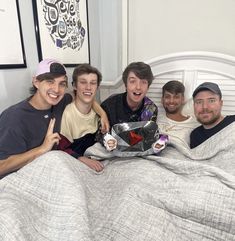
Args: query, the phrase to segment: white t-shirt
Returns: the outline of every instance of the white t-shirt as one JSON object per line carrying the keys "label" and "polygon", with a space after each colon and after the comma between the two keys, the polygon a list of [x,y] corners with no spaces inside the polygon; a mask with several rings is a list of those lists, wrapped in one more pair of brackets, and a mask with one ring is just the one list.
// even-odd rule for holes
{"label": "white t-shirt", "polygon": [[170,142],[171,140],[171,139],[175,138],[179,139],[186,144],[189,145],[190,139],[190,134],[193,129],[200,125],[196,120],[194,117],[190,116],[187,120],[183,121],[175,121],[171,119],[167,118],[165,114],[162,114],[158,116],[157,123],[159,127],[160,133],[168,135],[169,139]]}

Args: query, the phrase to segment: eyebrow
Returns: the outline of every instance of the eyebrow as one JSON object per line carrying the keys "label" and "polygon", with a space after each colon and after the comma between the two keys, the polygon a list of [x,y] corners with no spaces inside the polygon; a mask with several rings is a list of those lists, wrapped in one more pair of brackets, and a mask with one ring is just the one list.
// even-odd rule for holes
{"label": "eyebrow", "polygon": [[[76,80],[81,81],[88,81],[90,80],[88,80],[84,78],[78,77],[78,79]],[[91,79],[90,81],[98,81],[97,79]]]}
{"label": "eyebrow", "polygon": [[128,79],[136,79],[138,77],[133,76],[129,76]]}

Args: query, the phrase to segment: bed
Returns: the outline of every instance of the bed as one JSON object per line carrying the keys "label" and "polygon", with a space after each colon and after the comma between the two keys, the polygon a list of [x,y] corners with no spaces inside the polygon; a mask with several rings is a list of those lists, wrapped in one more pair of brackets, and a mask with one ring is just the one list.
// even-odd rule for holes
{"label": "bed", "polygon": [[[192,52],[183,52],[166,55],[151,59],[145,62],[151,66],[155,78],[148,91],[148,95],[159,107],[161,112],[162,110],[160,101],[161,95],[161,88],[168,80],[177,80],[182,82],[185,86],[185,97],[187,102],[184,111],[192,113],[192,102],[191,97],[194,89],[200,84],[206,81],[211,81],[217,83],[220,87],[222,91],[224,103],[223,110],[223,114],[227,115],[230,114],[235,114],[235,74],[235,57],[223,54],[211,52],[205,52],[196,51]],[[107,82],[102,85],[100,95],[102,101],[112,94],[124,91],[124,86],[122,82],[121,75],[113,82]]]}
{"label": "bed", "polygon": [[[21,240],[86,241],[153,241],[194,241],[219,240],[224,241],[235,240],[235,135],[231,135],[235,129],[235,124],[233,123],[220,133],[216,134],[213,140],[208,139],[205,143],[192,150],[178,142],[173,143],[157,156],[133,157],[120,158],[110,156],[101,149],[91,149],[90,153],[103,160],[105,167],[101,173],[96,173],[80,162],[67,154],[59,151],[51,151],[39,157],[18,171],[0,180],[0,240],[7,241]],[[155,78],[148,94],[160,106],[161,87],[167,80],[176,79],[182,81],[186,87],[186,95],[188,102],[184,111],[192,111],[190,98],[193,90],[197,85],[207,80],[218,83],[222,89],[224,101],[223,114],[235,114],[235,98],[233,94],[235,89],[235,57],[215,53],[195,52],[184,52],[160,57],[147,61],[152,67]],[[115,82],[115,88],[108,83],[101,87],[101,96],[104,98],[115,91],[123,90],[120,76]]]}

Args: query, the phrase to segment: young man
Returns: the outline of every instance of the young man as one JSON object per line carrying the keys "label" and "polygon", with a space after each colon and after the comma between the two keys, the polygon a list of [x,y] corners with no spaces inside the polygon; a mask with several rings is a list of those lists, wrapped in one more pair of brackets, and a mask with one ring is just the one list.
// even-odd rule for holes
{"label": "young man", "polygon": [[184,92],[185,94],[185,89],[184,85],[180,82],[175,80],[173,80],[166,83],[162,88],[162,96],[161,100],[163,107],[165,111],[165,115],[159,115],[157,122],[161,133],[167,134],[171,138],[176,138],[181,140],[187,145],[189,145],[190,134],[193,129],[199,125],[195,118],[191,116],[186,116],[182,114],[182,110],[185,103]]}
{"label": "young man", "polygon": [[[39,63],[36,72],[35,77],[33,77],[33,86],[30,91],[32,96],[21,102],[3,111],[0,117],[0,178],[10,173],[19,169],[40,155],[52,149],[56,149],[60,139],[59,133],[62,114],[67,104],[72,101],[72,96],[68,94],[64,94],[67,88],[67,77],[65,67],[57,61],[52,59],[45,59]],[[104,129],[108,129],[109,127],[105,119],[104,113],[98,104],[95,102],[96,109],[102,116],[104,125]]]}
{"label": "young man", "polygon": [[[154,78],[151,69],[149,65],[142,62],[133,62],[127,66],[123,73],[122,78],[126,88],[126,92],[112,96],[105,100],[101,105],[107,114],[111,127],[116,124],[126,122],[146,121],[151,120],[156,121],[158,112],[158,108],[146,95],[147,92]],[[116,148],[116,140],[110,137],[105,138],[105,145],[108,150],[112,150]]]}
{"label": "young man", "polygon": [[60,149],[66,152],[79,160],[91,168],[97,171],[101,171],[103,168],[103,164],[96,160],[83,156],[86,149],[95,143],[95,136],[98,129],[98,117],[94,110],[92,109],[92,105],[95,99],[98,88],[102,79],[101,73],[97,69],[93,67],[88,64],[82,64],[75,68],[72,76],[73,80],[72,84],[74,89],[75,96],[75,100],[65,108],[62,118],[61,125],[61,139],[59,145]]}
{"label": "young man", "polygon": [[205,82],[198,86],[193,93],[194,107],[194,112],[197,119],[202,125],[193,130],[190,136],[190,147],[193,148],[197,147],[199,145],[218,132],[230,124],[235,121],[235,115],[227,116],[226,117],[222,116],[221,111],[223,105],[222,94],[220,89],[218,85],[214,83],[210,82]]}
{"label": "young man", "polygon": [[17,170],[40,155],[52,149],[55,145],[59,143],[60,137],[58,133],[60,128],[60,122],[63,111],[66,105],[72,101],[72,97],[65,93],[67,86],[67,77],[65,67],[57,61],[51,59],[47,59],[40,62],[36,71],[36,75],[33,79],[33,86],[31,89],[32,96],[25,100],[3,111],[0,117],[0,176],[3,176],[9,173]]}

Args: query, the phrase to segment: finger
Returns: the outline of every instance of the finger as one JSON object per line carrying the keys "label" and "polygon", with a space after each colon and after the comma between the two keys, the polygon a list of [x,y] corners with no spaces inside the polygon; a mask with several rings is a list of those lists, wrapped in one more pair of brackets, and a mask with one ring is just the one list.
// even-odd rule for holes
{"label": "finger", "polygon": [[107,132],[109,132],[109,130],[110,128],[108,119],[106,118],[105,120],[101,120],[101,130],[103,134]]}
{"label": "finger", "polygon": [[55,123],[55,118],[52,118],[49,123],[49,125],[47,131],[47,135],[53,134],[54,127]]}
{"label": "finger", "polygon": [[60,140],[61,140],[61,138],[59,134],[58,133],[54,133],[52,139],[53,143],[58,145]]}
{"label": "finger", "polygon": [[99,172],[103,170],[103,167],[98,165],[96,167],[96,171]]}
{"label": "finger", "polygon": [[105,127],[106,132],[109,132],[110,127],[109,123],[106,123],[106,129]]}
{"label": "finger", "polygon": [[100,162],[98,162],[98,170],[101,171],[102,171],[104,167],[102,163]]}
{"label": "finger", "polygon": [[103,124],[100,128],[102,134],[104,134],[108,131],[106,131],[106,128]]}

